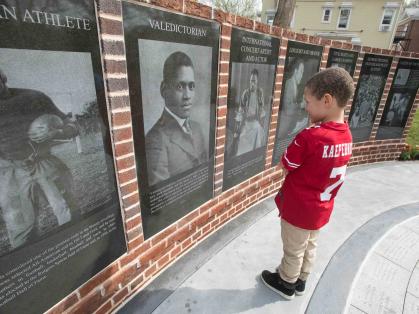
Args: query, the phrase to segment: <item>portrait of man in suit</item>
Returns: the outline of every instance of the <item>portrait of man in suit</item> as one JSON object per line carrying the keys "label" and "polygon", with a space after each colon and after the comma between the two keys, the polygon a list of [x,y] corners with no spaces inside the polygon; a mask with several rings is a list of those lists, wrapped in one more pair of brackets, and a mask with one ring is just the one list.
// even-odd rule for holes
{"label": "portrait of man in suit", "polygon": [[160,85],[160,94],[164,101],[164,108],[159,119],[152,127],[146,135],[145,144],[149,187],[186,171],[196,167],[208,160],[208,153],[205,147],[204,136],[200,124],[190,118],[194,106],[195,90],[195,74],[194,66],[190,57],[186,54],[180,51],[176,51],[168,56],[164,63],[163,70],[163,79]]}

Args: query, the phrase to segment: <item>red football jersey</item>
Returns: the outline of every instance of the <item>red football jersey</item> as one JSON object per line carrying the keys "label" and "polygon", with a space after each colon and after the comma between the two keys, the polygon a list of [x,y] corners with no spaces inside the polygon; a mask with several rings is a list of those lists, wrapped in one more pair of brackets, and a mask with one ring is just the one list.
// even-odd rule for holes
{"label": "red football jersey", "polygon": [[347,123],[326,122],[303,130],[299,133],[285,151],[282,157],[282,163],[289,172],[279,193],[275,200],[280,211],[282,218],[294,226],[309,230],[316,230],[328,223],[333,207],[335,197],[344,180],[347,165],[352,154],[352,137]]}

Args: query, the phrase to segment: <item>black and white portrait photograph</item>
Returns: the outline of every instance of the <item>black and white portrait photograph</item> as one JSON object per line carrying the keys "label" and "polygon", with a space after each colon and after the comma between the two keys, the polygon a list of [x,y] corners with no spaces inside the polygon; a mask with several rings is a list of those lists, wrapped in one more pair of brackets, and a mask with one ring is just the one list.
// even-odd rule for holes
{"label": "black and white portrait photograph", "polygon": [[229,87],[227,101],[227,111],[226,134],[224,161],[223,191],[255,175],[263,170],[265,166],[267,140],[272,106],[276,68],[278,60],[279,39],[266,35],[248,31],[237,28],[232,29],[232,45],[230,58]]}
{"label": "black and white portrait photograph", "polygon": [[109,127],[94,1],[88,0],[26,1],[0,0],[0,226],[0,281],[7,284],[8,291],[0,294],[0,313],[42,313],[85,282],[126,251],[120,204],[117,189]]}
{"label": "black and white portrait photograph", "polygon": [[150,237],[170,225],[213,196],[214,149],[215,141],[215,109],[217,90],[219,35],[220,29],[217,23],[189,17],[131,3],[123,2],[124,31],[128,70],[128,76],[135,151],[140,189],[142,220],[145,239]]}
{"label": "black and white portrait photograph", "polygon": [[402,85],[400,86],[406,85],[407,81],[408,81],[411,70],[409,69],[404,68],[400,68],[397,72],[397,74],[394,79],[394,84],[397,85]]}
{"label": "black and white portrait photograph", "polygon": [[309,125],[308,113],[305,110],[304,91],[305,83],[319,70],[323,47],[295,42],[289,42],[288,47],[283,84],[282,88],[279,117],[274,150],[273,164],[278,163],[283,152],[298,132]]}
{"label": "black and white portrait photograph", "polygon": [[209,47],[140,39],[139,44],[139,50],[143,108],[146,156],[148,181],[150,186],[166,180],[198,166],[208,161],[210,122],[208,118],[210,114],[211,75],[212,55]]}
{"label": "black and white portrait photograph", "polygon": [[305,104],[303,96],[305,83],[308,77],[308,73],[316,72],[315,71],[316,60],[305,60],[302,58],[294,57],[290,57],[287,70],[282,100],[281,103],[281,116],[279,120],[279,131],[278,133],[280,138],[285,138],[297,133],[308,125],[308,117],[305,111]]}
{"label": "black and white portrait photograph", "polygon": [[114,190],[113,182],[107,172],[101,129],[101,120],[98,113],[90,53],[62,52],[8,49],[0,48],[0,109],[0,128],[2,136],[0,140],[0,191],[1,225],[0,252],[4,254],[64,225],[95,209],[99,203],[106,203]]}
{"label": "black and white portrait photograph", "polygon": [[361,69],[360,76],[358,81],[349,116],[349,124],[354,142],[359,142],[368,140],[370,136],[385,85],[392,61],[391,57],[369,54],[365,54]]}
{"label": "black and white portrait photograph", "polygon": [[401,138],[414,101],[419,87],[419,60],[402,58],[399,61],[393,81],[380,122],[376,137],[376,139],[394,139]]}
{"label": "black and white portrait photograph", "polygon": [[344,69],[352,76],[353,76],[356,66],[357,59],[358,57],[358,53],[354,51],[342,50],[343,49],[330,48],[329,53],[328,59],[326,67],[339,67]]}
{"label": "black and white portrait photograph", "polygon": [[238,63],[232,63],[231,95],[228,102],[233,103],[232,107],[234,107],[227,131],[228,142],[230,145],[226,147],[226,154],[231,157],[236,157],[255,150],[266,145],[267,139],[267,129],[269,122],[270,105],[272,101],[272,89],[275,72],[275,66],[273,65]]}
{"label": "black and white portrait photograph", "polygon": [[411,95],[408,93],[394,93],[388,110],[385,115],[383,114],[384,121],[383,125],[390,126],[401,126],[403,121],[405,121],[409,112],[407,111],[408,105],[410,101]]}

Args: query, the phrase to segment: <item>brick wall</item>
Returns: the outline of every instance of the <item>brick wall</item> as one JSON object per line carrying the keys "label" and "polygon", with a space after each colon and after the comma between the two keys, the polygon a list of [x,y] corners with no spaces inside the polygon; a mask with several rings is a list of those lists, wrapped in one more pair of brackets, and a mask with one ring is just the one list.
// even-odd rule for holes
{"label": "brick wall", "polygon": [[[357,51],[360,52],[354,77],[357,84],[364,54],[370,52],[378,54],[393,55],[394,59],[369,141],[355,144],[353,150],[353,156],[350,164],[355,165],[396,159],[401,152],[415,113],[419,106],[419,95],[417,95],[402,139],[377,141],[374,139],[392,81],[399,56],[419,58],[419,53],[399,52],[361,46],[318,38],[267,25],[239,16],[232,15],[189,0],[151,0],[141,5],[163,7],[171,11],[218,21],[221,25],[219,66],[214,185],[215,197],[145,242],[142,230],[139,193],[135,158],[127,76],[127,64],[126,60],[121,7],[121,0],[97,0],[97,10],[109,116],[125,233],[128,246],[128,252],[49,310],[48,313],[108,313],[131,295],[143,288],[179,257],[219,228],[257,202],[275,193],[283,182],[283,173],[276,167],[271,167],[272,156],[279,111],[283,76],[288,40],[295,40],[324,46],[321,68],[325,68],[330,47]],[[222,193],[224,149],[226,130],[227,100],[232,25],[281,38],[269,135],[265,168],[263,172]],[[349,105],[346,111],[346,118],[350,110]]]}

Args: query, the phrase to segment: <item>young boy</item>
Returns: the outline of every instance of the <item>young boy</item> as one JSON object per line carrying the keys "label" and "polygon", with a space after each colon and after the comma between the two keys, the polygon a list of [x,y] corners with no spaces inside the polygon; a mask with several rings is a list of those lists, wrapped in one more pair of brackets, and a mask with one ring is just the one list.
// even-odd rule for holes
{"label": "young boy", "polygon": [[352,146],[352,137],[348,125],[344,120],[344,109],[354,92],[353,80],[346,70],[339,68],[330,68],[316,74],[307,82],[304,93],[306,104],[306,109],[314,125],[301,131],[288,147],[282,157],[280,165],[287,173],[284,183],[275,200],[281,215],[281,235],[283,242],[283,258],[276,272],[262,271],[261,278],[265,285],[287,299],[292,299],[295,294],[300,295],[304,293],[306,280],[313,266],[316,251],[319,229],[327,223],[332,212],[335,196],[343,182],[347,165],[351,156]]}

